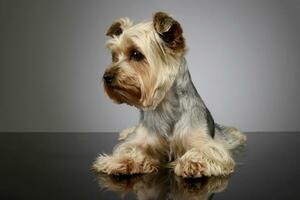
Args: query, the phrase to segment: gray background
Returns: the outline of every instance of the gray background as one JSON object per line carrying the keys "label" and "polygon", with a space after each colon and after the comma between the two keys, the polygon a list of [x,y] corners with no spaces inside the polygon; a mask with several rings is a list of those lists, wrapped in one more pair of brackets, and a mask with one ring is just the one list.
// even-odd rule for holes
{"label": "gray background", "polygon": [[116,131],[136,123],[138,119],[138,113],[135,108],[124,105],[115,105],[105,96],[101,83],[101,75],[110,61],[110,53],[103,47],[106,39],[104,32],[113,20],[126,15],[136,21],[150,19],[155,11],[162,10],[171,13],[182,25],[189,48],[187,58],[194,83],[213,115],[216,121],[225,124],[234,125],[245,131],[300,131],[300,125],[300,78],[300,2],[295,0],[275,1],[258,0],[252,1],[235,0],[153,1],[114,0],[104,1],[37,1],[6,1],[0,0],[0,10],[0,131]]}

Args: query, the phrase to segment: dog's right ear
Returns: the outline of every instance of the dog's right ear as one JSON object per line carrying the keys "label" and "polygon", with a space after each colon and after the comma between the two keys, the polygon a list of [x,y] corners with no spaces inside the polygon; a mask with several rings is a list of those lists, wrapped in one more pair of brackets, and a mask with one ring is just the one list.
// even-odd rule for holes
{"label": "dog's right ear", "polygon": [[121,18],[118,20],[114,21],[112,25],[110,26],[106,32],[106,35],[111,37],[118,36],[122,34],[124,30],[132,26],[133,24],[131,20],[130,22],[130,19],[126,17],[125,18]]}
{"label": "dog's right ear", "polygon": [[160,37],[165,43],[168,47],[174,50],[184,50],[185,48],[185,41],[182,35],[183,31],[180,24],[174,19],[166,13],[162,12],[158,12],[154,14],[153,19],[153,25],[155,30],[159,35]]}

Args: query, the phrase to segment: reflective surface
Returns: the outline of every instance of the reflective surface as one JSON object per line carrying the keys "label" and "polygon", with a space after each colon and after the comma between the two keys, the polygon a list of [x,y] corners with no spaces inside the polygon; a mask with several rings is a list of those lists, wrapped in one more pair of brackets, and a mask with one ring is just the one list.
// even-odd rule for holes
{"label": "reflective surface", "polygon": [[247,133],[248,139],[247,147],[235,157],[238,164],[236,172],[232,176],[219,178],[218,177],[189,180],[180,178],[173,175],[172,171],[163,170],[156,174],[127,177],[114,177],[94,174],[90,169],[93,161],[98,153],[104,152],[109,153],[117,141],[117,133],[0,133],[0,199],[103,199],[107,200],[114,199],[140,199],[144,200],[165,199],[254,199],[300,199],[299,181],[300,175],[300,164],[299,159],[300,147],[300,133],[283,133]]}

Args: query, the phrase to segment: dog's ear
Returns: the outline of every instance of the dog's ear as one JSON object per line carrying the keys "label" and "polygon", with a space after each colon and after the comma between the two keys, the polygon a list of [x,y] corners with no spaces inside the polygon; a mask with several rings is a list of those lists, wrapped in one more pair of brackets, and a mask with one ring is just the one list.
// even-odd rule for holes
{"label": "dog's ear", "polygon": [[170,16],[167,14],[163,12],[158,12],[154,14],[153,20],[153,24],[154,28],[161,38],[166,44],[169,48],[174,49],[172,50],[184,49],[185,45],[184,39],[182,35],[183,31],[180,24]]}
{"label": "dog's ear", "polygon": [[118,36],[122,34],[124,30],[128,28],[133,25],[132,21],[130,21],[130,19],[126,17],[125,18],[121,18],[118,20],[114,21],[112,25],[110,26],[106,32],[106,35],[111,37],[116,36]]}

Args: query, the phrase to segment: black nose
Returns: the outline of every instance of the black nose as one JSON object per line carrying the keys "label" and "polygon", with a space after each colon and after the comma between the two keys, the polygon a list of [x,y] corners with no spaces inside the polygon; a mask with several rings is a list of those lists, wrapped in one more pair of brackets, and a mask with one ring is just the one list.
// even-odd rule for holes
{"label": "black nose", "polygon": [[111,74],[105,73],[103,76],[103,78],[107,84],[111,84],[113,81],[115,77],[113,74]]}

